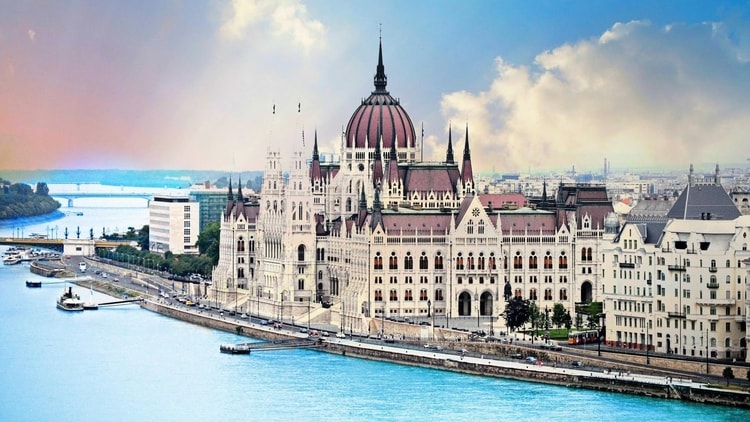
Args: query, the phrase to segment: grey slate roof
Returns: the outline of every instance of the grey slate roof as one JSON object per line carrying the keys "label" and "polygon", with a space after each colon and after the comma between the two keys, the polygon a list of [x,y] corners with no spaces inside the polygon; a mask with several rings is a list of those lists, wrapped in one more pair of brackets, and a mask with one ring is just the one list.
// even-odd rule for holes
{"label": "grey slate roof", "polygon": [[721,185],[699,184],[701,185],[688,185],[667,214],[667,219],[701,219],[724,220],[733,220],[741,215],[739,210]]}

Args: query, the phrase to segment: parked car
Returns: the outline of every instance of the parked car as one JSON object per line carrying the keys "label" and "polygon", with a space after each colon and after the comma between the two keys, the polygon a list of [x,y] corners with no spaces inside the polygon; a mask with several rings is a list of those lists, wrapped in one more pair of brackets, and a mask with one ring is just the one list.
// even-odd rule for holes
{"label": "parked car", "polygon": [[525,362],[527,363],[534,364],[537,362],[537,359],[533,357],[529,356],[525,358]]}
{"label": "parked car", "polygon": [[582,362],[577,360],[573,360],[571,363],[571,366],[576,367],[582,367],[584,366]]}
{"label": "parked car", "polygon": [[339,338],[346,338],[346,335],[342,332],[340,332],[336,334],[336,337]]}

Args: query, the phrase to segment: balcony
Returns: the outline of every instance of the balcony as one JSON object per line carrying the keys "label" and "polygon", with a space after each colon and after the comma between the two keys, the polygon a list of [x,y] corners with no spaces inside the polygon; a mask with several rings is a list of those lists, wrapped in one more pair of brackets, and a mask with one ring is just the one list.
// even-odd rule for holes
{"label": "balcony", "polygon": [[686,271],[686,267],[683,265],[668,265],[668,270],[673,271],[682,271],[682,272]]}
{"label": "balcony", "polygon": [[709,272],[714,273],[718,272],[717,271],[717,267],[715,266],[709,267]]}
{"label": "balcony", "polygon": [[633,263],[621,262],[620,264],[619,262],[619,267],[622,268],[631,268],[629,269],[635,268],[635,264]]}
{"label": "balcony", "polygon": [[707,285],[708,288],[713,289],[717,289],[719,287],[719,283],[717,282],[708,282]]}
{"label": "balcony", "polygon": [[686,318],[686,314],[683,312],[669,312],[667,313],[669,318]]}
{"label": "balcony", "polygon": [[700,299],[696,300],[696,305],[711,306],[731,306],[736,303],[735,299]]}

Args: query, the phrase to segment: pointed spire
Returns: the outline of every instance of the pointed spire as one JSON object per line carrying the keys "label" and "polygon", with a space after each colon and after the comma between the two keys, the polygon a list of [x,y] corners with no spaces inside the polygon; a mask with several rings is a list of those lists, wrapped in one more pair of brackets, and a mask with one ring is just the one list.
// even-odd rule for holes
{"label": "pointed spire", "polygon": [[314,144],[312,158],[311,173],[311,177],[313,184],[315,180],[321,180],[321,172],[319,156],[318,147],[317,134],[317,130],[316,128],[314,138]]}
{"label": "pointed spire", "polygon": [[464,148],[462,169],[461,174],[464,184],[471,183],[473,186],[473,173],[471,163],[469,143],[468,124],[466,126],[465,144]]}
{"label": "pointed spire", "polygon": [[382,224],[382,218],[380,196],[379,194],[380,188],[379,186],[375,188],[374,196],[372,216],[370,222],[370,228],[375,229],[378,225]]}
{"label": "pointed spire", "polygon": [[363,185],[361,190],[359,207],[361,208],[359,209],[366,209],[367,207],[367,203],[364,185]]}
{"label": "pointed spire", "polygon": [[237,199],[238,202],[242,203],[244,199],[242,195],[241,188],[242,188],[241,177],[238,177]]}
{"label": "pointed spire", "polygon": [[233,200],[233,193],[231,176],[230,175],[228,190],[228,194],[227,198],[229,201]]}
{"label": "pointed spire", "polygon": [[388,93],[386,89],[387,83],[387,78],[385,74],[382,55],[382,36],[379,42],[379,51],[378,64],[376,70],[376,74],[374,78],[375,92],[378,93]]}
{"label": "pointed spire", "polygon": [[449,164],[454,164],[454,155],[452,145],[452,127],[450,123],[449,124],[449,133],[448,146],[446,156],[446,163]]}
{"label": "pointed spire", "polygon": [[378,135],[377,139],[375,143],[374,158],[373,169],[373,175],[372,179],[373,187],[377,186],[382,183],[383,175],[382,155],[381,148],[382,136],[380,127],[378,127]]}
{"label": "pointed spire", "polygon": [[231,177],[230,175],[229,184],[227,197],[227,201],[225,209],[225,217],[227,217],[231,214],[234,204],[234,196],[233,194]]}
{"label": "pointed spire", "polygon": [[546,179],[544,179],[543,182],[542,202],[543,205],[546,205],[547,201],[547,196],[546,183]]}
{"label": "pointed spire", "polygon": [[388,183],[394,183],[398,182],[399,178],[398,165],[398,157],[396,149],[397,138],[396,140],[395,138],[391,144],[389,156],[388,173]]}

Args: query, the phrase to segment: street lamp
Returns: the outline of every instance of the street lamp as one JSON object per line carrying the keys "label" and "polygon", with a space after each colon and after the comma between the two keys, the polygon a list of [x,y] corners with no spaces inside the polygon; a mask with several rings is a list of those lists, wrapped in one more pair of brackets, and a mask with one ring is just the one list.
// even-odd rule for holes
{"label": "street lamp", "polygon": [[431,306],[431,302],[428,298],[427,304],[428,308],[428,313],[427,317],[430,318],[431,314],[431,310],[430,312]]}
{"label": "street lamp", "polygon": [[650,318],[646,323],[646,365],[650,364],[649,351],[649,342],[650,344],[649,335],[649,330]]}
{"label": "street lamp", "polygon": [[548,344],[549,342],[549,311],[548,306],[545,306],[545,343]]}
{"label": "street lamp", "polygon": [[477,314],[477,327],[479,330],[480,326],[480,308],[479,297],[478,293],[475,293],[475,298]]}

